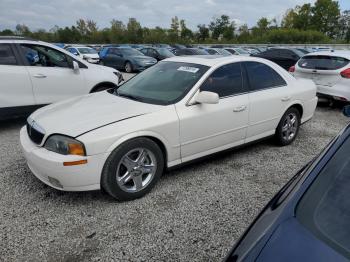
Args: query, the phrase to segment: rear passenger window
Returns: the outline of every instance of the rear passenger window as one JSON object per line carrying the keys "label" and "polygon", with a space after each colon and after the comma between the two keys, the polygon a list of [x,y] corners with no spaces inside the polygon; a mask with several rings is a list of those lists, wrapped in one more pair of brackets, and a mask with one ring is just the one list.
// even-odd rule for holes
{"label": "rear passenger window", "polygon": [[325,56],[306,56],[302,58],[301,58],[298,64],[299,67],[307,69],[326,70],[337,70],[342,68],[349,64],[349,60],[346,59],[341,57]]}
{"label": "rear passenger window", "polygon": [[206,91],[218,93],[219,97],[224,97],[233,95],[245,92],[243,88],[241,67],[240,63],[234,63],[232,64],[224,65],[212,73],[203,84],[200,89],[202,91]]}
{"label": "rear passenger window", "polygon": [[0,44],[0,65],[17,65],[17,61],[12,50],[10,45],[8,44]]}
{"label": "rear passenger window", "polygon": [[269,66],[258,62],[244,62],[244,65],[246,69],[250,86],[250,91],[257,91],[269,88],[270,88],[287,85],[284,79],[273,69]]}

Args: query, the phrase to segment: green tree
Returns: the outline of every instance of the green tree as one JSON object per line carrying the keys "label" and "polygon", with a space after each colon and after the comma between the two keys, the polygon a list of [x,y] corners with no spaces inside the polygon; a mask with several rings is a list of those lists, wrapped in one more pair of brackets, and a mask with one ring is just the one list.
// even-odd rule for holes
{"label": "green tree", "polygon": [[209,29],[205,24],[201,24],[197,26],[198,30],[197,34],[196,35],[197,41],[200,42],[204,42],[208,39],[210,35],[209,34]]}
{"label": "green tree", "polygon": [[347,10],[343,12],[339,21],[339,33],[338,37],[341,39],[345,40],[346,43],[350,43],[350,10]]}
{"label": "green tree", "polygon": [[220,38],[224,38],[228,40],[229,40],[233,39],[234,35],[235,27],[235,23],[230,21],[230,17],[226,15],[221,15],[220,17],[216,18],[209,24],[209,28],[212,34],[212,38],[216,40]]}
{"label": "green tree", "polygon": [[127,26],[127,38],[130,43],[141,43],[142,41],[142,29],[141,24],[135,19],[137,18],[129,18],[129,20]]}
{"label": "green tree", "polygon": [[312,29],[325,33],[328,37],[334,38],[338,34],[339,30],[340,9],[338,1],[326,0],[317,0],[312,10],[312,20],[311,18]]}
{"label": "green tree", "polygon": [[180,26],[181,38],[185,40],[189,40],[192,39],[193,35],[193,32],[188,28],[187,27],[185,22],[186,21],[182,19],[181,21],[180,19]]}

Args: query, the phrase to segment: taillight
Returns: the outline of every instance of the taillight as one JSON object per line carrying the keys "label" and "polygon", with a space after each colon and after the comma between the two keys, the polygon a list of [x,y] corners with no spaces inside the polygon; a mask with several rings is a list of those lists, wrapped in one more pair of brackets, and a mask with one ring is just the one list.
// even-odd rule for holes
{"label": "taillight", "polygon": [[350,79],[350,68],[349,68],[345,70],[340,73],[343,78],[345,78]]}
{"label": "taillight", "polygon": [[288,71],[292,73],[295,72],[295,66],[291,66]]}

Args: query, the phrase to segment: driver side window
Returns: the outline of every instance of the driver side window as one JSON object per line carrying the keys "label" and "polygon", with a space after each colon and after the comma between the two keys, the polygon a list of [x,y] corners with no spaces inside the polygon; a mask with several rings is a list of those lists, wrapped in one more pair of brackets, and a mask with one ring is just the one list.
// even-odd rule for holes
{"label": "driver side window", "polygon": [[26,44],[22,44],[21,47],[23,53],[25,57],[30,66],[53,67],[60,67],[69,68],[69,64],[68,57],[63,53],[59,52],[59,51],[46,46]]}
{"label": "driver side window", "polygon": [[246,92],[243,86],[241,66],[240,63],[234,63],[232,64],[228,64],[223,66],[219,68],[210,75],[203,84],[200,89],[202,91],[206,91],[213,92],[218,94],[220,98],[240,94]]}

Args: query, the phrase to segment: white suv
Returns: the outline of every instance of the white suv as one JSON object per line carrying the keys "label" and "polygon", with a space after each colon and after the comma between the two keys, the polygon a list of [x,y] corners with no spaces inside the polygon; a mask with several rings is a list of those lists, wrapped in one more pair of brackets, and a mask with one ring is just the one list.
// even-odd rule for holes
{"label": "white suv", "polygon": [[25,115],[39,107],[58,101],[79,95],[100,91],[117,86],[123,79],[122,74],[117,70],[107,67],[91,64],[75,56],[67,51],[45,42],[17,37],[0,37],[0,120]]}
{"label": "white suv", "polygon": [[304,78],[313,80],[317,87],[317,92],[319,97],[324,97],[330,100],[336,100],[348,102],[350,101],[350,51],[339,51],[327,52],[323,51],[321,52],[311,53],[302,57],[295,66],[292,67],[288,70],[297,78]]}

